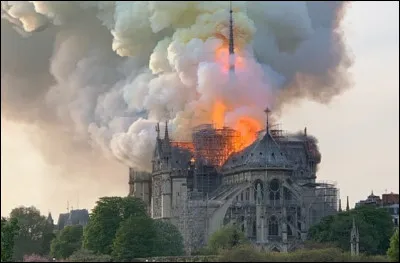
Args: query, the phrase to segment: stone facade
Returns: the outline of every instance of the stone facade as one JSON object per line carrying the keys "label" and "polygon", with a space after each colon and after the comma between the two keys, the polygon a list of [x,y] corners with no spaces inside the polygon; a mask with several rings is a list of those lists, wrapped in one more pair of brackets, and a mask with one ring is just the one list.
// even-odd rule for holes
{"label": "stone facade", "polygon": [[[152,162],[153,169],[151,174],[130,172],[130,194],[143,199],[149,206],[153,218],[169,219],[178,226],[184,237],[188,252],[205,244],[210,236],[221,227],[228,224],[234,224],[243,231],[248,238],[262,250],[287,252],[299,248],[306,237],[308,228],[322,217],[337,212],[337,190],[333,185],[316,182],[317,165],[322,161],[315,140],[306,133],[281,137],[278,132],[267,128],[254,143],[239,152],[232,154],[217,171],[221,178],[213,191],[198,190],[199,181],[200,167],[193,158],[194,154],[190,150],[172,146],[169,137],[167,127],[163,140],[158,134]],[[137,180],[136,175],[140,176],[146,180]]]}

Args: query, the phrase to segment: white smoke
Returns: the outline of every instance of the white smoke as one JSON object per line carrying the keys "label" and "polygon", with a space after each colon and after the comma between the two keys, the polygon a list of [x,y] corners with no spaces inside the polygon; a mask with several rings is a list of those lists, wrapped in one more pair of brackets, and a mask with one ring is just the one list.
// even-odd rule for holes
{"label": "white smoke", "polygon": [[[92,2],[86,1],[68,2],[32,1],[26,2],[2,1],[2,19],[9,21],[8,25],[2,23],[2,116],[29,122],[35,117],[38,125],[60,131],[70,140],[83,145],[88,141],[93,147],[135,168],[149,170],[155,135],[154,127],[157,121],[171,120],[173,135],[184,139],[195,125],[210,121],[212,106],[217,99],[227,105],[226,124],[231,125],[240,117],[246,115],[263,122],[262,110],[267,106],[279,110],[280,106],[293,100],[307,97],[322,102],[328,102],[332,97],[348,87],[346,69],[352,64],[342,40],[339,24],[344,7],[342,2],[233,2],[236,55],[235,80],[231,80],[224,64],[229,64],[229,57],[224,58],[225,47],[229,33],[229,2],[114,1]],[[13,36],[13,40],[22,44],[6,43],[3,48],[3,37],[12,32],[3,29],[11,25],[26,32],[45,31],[33,33],[32,38],[24,39]],[[38,113],[21,114],[21,108],[28,112],[30,107],[38,107]],[[25,61],[31,56],[36,57],[35,61]],[[28,58],[18,55],[25,52],[29,54]],[[59,143],[55,137],[54,148]],[[28,52],[38,52],[35,56]],[[223,59],[218,58],[220,52]]]}

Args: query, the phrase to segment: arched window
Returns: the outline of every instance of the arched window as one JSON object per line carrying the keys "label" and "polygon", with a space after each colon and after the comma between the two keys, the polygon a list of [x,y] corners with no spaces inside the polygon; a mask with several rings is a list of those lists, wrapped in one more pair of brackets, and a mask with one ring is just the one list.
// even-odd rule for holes
{"label": "arched window", "polygon": [[287,232],[288,236],[293,236],[293,233],[291,228],[289,224],[287,224]]}
{"label": "arched window", "polygon": [[278,236],[279,232],[278,220],[277,220],[276,216],[271,216],[269,222],[269,235],[272,236]]}
{"label": "arched window", "polygon": [[280,190],[279,192],[280,185],[279,181],[276,179],[274,179],[270,181],[269,186],[269,199],[272,201],[280,200]]}

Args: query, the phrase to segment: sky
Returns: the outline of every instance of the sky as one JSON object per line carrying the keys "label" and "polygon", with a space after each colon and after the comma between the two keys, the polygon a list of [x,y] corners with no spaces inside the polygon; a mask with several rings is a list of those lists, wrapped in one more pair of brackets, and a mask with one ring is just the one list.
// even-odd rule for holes
{"label": "sky", "polygon": [[[351,88],[326,105],[305,101],[285,107],[280,122],[283,129],[290,131],[297,131],[306,127],[308,132],[318,138],[322,159],[317,175],[318,180],[336,181],[344,206],[347,195],[350,199],[350,206],[361,199],[365,199],[371,192],[380,195],[386,192],[399,192],[399,8],[399,2],[354,2],[347,11],[342,27],[345,32],[347,45],[353,53],[354,61],[351,71],[353,84]],[[59,167],[47,164],[31,143],[28,135],[35,132],[34,127],[1,119],[1,215],[5,216],[15,207],[22,205],[27,206],[36,206],[44,215],[51,211],[55,217],[67,210],[67,202],[69,206],[92,209],[98,197],[115,195],[126,196],[128,192],[128,170],[120,164],[117,170],[109,171],[110,177],[88,180],[83,175],[73,181],[69,181],[64,177],[57,175],[62,173]]]}

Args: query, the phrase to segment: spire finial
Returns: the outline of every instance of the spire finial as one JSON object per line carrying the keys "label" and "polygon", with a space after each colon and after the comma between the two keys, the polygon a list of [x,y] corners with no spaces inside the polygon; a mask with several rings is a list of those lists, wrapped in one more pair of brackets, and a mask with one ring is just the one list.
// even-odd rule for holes
{"label": "spire finial", "polygon": [[230,72],[235,71],[235,67],[234,48],[234,43],[233,24],[233,16],[232,5],[232,1],[230,1],[230,9],[229,14],[230,12],[229,23],[229,68]]}
{"label": "spire finial", "polygon": [[234,43],[233,26],[233,20],[232,1],[230,1],[230,12],[229,29],[229,53],[230,55],[234,54]]}
{"label": "spire finial", "polygon": [[347,195],[347,202],[346,207],[346,211],[347,211],[351,210],[349,208],[349,198]]}
{"label": "spire finial", "polygon": [[267,116],[266,125],[266,131],[269,132],[269,116],[270,112],[271,112],[269,108],[268,107],[263,111],[265,112]]}

